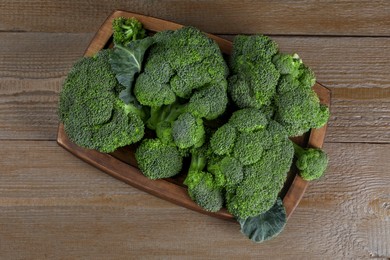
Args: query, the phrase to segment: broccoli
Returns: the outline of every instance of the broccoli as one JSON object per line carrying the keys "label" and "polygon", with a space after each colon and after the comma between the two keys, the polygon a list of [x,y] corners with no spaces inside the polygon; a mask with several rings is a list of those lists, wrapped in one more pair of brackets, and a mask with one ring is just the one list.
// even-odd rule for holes
{"label": "broccoli", "polygon": [[[145,64],[145,68],[136,81],[134,91],[136,97],[142,105],[157,107],[174,103],[178,99],[184,99],[188,100],[194,93],[194,91],[211,86],[218,89],[212,91],[204,89],[205,95],[213,95],[218,97],[227,103],[226,82],[228,70],[218,45],[200,31],[192,27],[184,27],[175,31],[162,31],[155,34],[154,37],[155,43],[151,48]],[[217,117],[226,105],[219,101],[221,105],[215,106],[210,105],[206,110],[211,110],[211,117]],[[201,96],[195,98],[198,102],[202,100],[202,94],[198,94]],[[206,115],[201,115],[198,117],[209,117]],[[206,108],[202,106],[202,112]]]}
{"label": "broccoli", "polygon": [[275,99],[276,112],[275,113],[275,120],[282,124],[286,129],[289,136],[296,136],[301,135],[312,128],[318,128],[324,125],[328,121],[329,115],[329,110],[327,106],[320,104],[318,97],[315,92],[311,89],[296,88],[289,91],[279,94]]}
{"label": "broccoli", "polygon": [[123,88],[117,81],[109,63],[109,56],[110,50],[102,50],[93,57],[84,57],[75,63],[64,82],[60,95],[59,106],[59,117],[69,138],[75,143],[83,147],[96,150],[107,153],[112,152],[118,148],[141,140],[144,134],[144,124],[142,120],[144,116],[144,112],[133,103],[126,104],[119,98],[118,94]]}
{"label": "broccoli", "polygon": [[233,44],[233,51],[230,64],[232,74],[229,78],[229,88],[228,86],[229,93],[232,99],[239,108],[243,108],[250,107],[259,108],[270,105],[276,92],[276,88],[280,74],[272,62],[273,55],[277,53],[278,49],[277,44],[268,37],[261,35],[244,36],[243,35],[235,37]]}
{"label": "broccoli", "polygon": [[119,17],[114,19],[112,23],[113,33],[113,40],[115,44],[120,45],[126,45],[130,42],[135,40],[142,39],[146,36],[146,33],[142,25],[137,19],[132,17],[132,18]]}
{"label": "broccoli", "polygon": [[139,168],[145,176],[151,179],[158,179],[171,177],[178,174],[182,168],[182,161],[183,159],[179,151],[175,145],[162,142],[161,140],[156,138],[157,139],[144,139],[140,145],[137,149],[135,155]]}
{"label": "broccoli", "polygon": [[275,113],[275,120],[277,121],[285,127],[289,136],[297,136],[302,134],[313,128],[318,128],[324,125],[329,120],[329,110],[325,105],[321,105],[318,97],[312,87],[315,83],[315,76],[312,70],[302,63],[302,61],[298,55],[280,54],[280,53],[274,56],[273,61],[282,76],[279,81],[276,94],[274,99]]}
{"label": "broccoli", "polygon": [[288,138],[287,132],[280,124],[273,120],[267,118],[261,110],[253,108],[245,108],[234,112],[226,124],[217,129],[210,139],[210,147],[214,155],[208,165],[208,171],[214,174],[223,174],[225,181],[224,187],[225,191],[226,207],[230,213],[239,218],[245,218],[258,215],[266,211],[273,206],[282,187],[285,181],[293,159],[294,151],[292,143]]}
{"label": "broccoli", "polygon": [[207,144],[197,149],[193,149],[191,153],[191,161],[186,178],[184,183],[188,188],[188,193],[192,200],[204,209],[208,211],[215,212],[221,209],[224,201],[223,196],[221,184],[221,180],[218,180],[218,178],[223,176],[216,176],[211,173],[203,170],[207,164],[210,154]]}
{"label": "broccoli", "polygon": [[317,148],[303,148],[298,145],[294,143],[295,156],[297,157],[296,165],[300,172],[299,173],[301,177],[305,180],[309,181],[317,179],[321,177],[324,173],[327,167],[328,163],[328,157],[326,153],[322,150]]}
{"label": "broccoli", "polygon": [[205,132],[202,119],[194,117],[191,113],[183,113],[173,122],[172,129],[172,135],[175,143],[179,148],[184,149],[193,147],[197,148],[203,145],[205,137]]}
{"label": "broccoli", "polygon": [[253,35],[251,36],[238,36],[234,39],[233,46],[233,51],[230,64],[232,74],[228,80],[228,91],[235,104],[240,108],[249,108],[249,107],[261,109],[265,113],[267,118],[276,120],[286,128],[289,136],[297,136],[302,134],[313,128],[318,128],[324,125],[329,118],[329,112],[328,108],[320,103],[317,95],[312,88],[315,83],[315,76],[312,70],[305,65],[297,54],[291,55],[282,53],[278,53],[278,47],[270,38],[260,35]]}

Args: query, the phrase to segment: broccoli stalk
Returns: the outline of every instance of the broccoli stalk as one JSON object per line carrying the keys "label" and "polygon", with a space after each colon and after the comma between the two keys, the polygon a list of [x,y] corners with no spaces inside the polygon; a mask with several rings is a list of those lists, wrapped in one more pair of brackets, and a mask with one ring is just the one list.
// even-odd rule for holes
{"label": "broccoli stalk", "polygon": [[328,157],[326,153],[322,150],[317,148],[304,148],[294,143],[294,152],[297,159],[295,164],[300,171],[299,173],[301,177],[305,180],[309,181],[317,179],[321,177],[324,173],[327,167],[328,163]]}

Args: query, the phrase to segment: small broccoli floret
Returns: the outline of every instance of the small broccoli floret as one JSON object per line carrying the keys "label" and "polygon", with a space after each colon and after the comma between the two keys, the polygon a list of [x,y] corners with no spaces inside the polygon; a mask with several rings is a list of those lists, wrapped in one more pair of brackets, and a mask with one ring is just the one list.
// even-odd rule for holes
{"label": "small broccoli floret", "polygon": [[191,113],[183,113],[173,122],[172,131],[173,139],[175,143],[179,148],[184,149],[193,147],[197,148],[203,145],[205,138],[205,131],[202,119],[194,117]]}
{"label": "small broccoli floret", "polygon": [[139,74],[134,87],[134,94],[139,102],[143,105],[154,107],[160,107],[166,105],[173,104],[176,100],[176,95],[171,89],[169,84],[165,82],[158,82],[154,76],[146,72]]}
{"label": "small broccoli floret", "polygon": [[213,152],[218,155],[226,155],[231,154],[236,140],[237,135],[237,131],[235,127],[234,127],[230,124],[225,124],[220,127],[217,130],[212,136],[210,140],[210,146]]}
{"label": "small broccoli floret", "polygon": [[328,157],[326,153],[322,150],[317,148],[307,148],[305,149],[294,143],[295,156],[297,157],[296,165],[300,172],[299,173],[301,177],[305,180],[309,181],[313,180],[318,179],[323,175],[327,167],[328,163]]}
{"label": "small broccoli floret", "polygon": [[263,141],[265,141],[264,136],[264,131],[257,131],[255,132],[243,132],[238,135],[234,146],[233,153],[236,158],[244,165],[249,165],[254,163],[259,160],[262,156],[264,146]]}
{"label": "small broccoli floret", "polygon": [[222,188],[220,185],[220,181],[214,175],[209,172],[204,171],[205,166],[207,165],[207,161],[209,157],[209,152],[207,146],[202,147],[192,151],[191,158],[191,162],[186,179],[185,179],[184,183],[188,188],[188,192],[191,199],[204,209],[208,211],[215,212],[221,209],[224,201],[223,197]]}
{"label": "small broccoli floret", "polygon": [[219,81],[221,82],[211,84],[204,87],[194,92],[189,101],[187,110],[194,115],[200,118],[204,118],[208,120],[212,120],[215,119],[225,111],[227,103],[228,102],[226,81]]}
{"label": "small broccoli floret", "polygon": [[144,139],[141,144],[136,151],[135,156],[139,168],[145,176],[151,179],[158,179],[171,177],[178,174],[181,170],[182,166],[182,157],[180,153],[176,147],[172,144],[167,144],[158,139]]}
{"label": "small broccoli floret", "polygon": [[131,18],[119,17],[114,19],[112,24],[113,32],[113,40],[115,44],[126,45],[130,42],[135,40],[142,39],[146,36],[146,33],[142,25],[136,18]]}
{"label": "small broccoli floret", "polygon": [[236,105],[241,108],[250,107],[259,108],[270,105],[276,92],[276,88],[280,74],[272,62],[272,57],[277,51],[277,44],[268,37],[260,35],[254,35],[252,36],[240,36],[236,37],[233,43],[233,52],[231,62],[231,67],[233,74],[229,79],[229,93]]}
{"label": "small broccoli floret", "polygon": [[292,55],[281,53],[277,53],[272,59],[272,61],[277,69],[281,75],[284,75],[289,74],[294,77],[298,77],[299,75],[299,67],[301,66],[302,62],[302,61],[297,54]]}
{"label": "small broccoli floret", "polygon": [[102,152],[112,152],[118,148],[141,140],[144,134],[144,125],[142,119],[144,115],[143,111],[134,104],[126,104],[120,99],[118,95],[122,88],[117,81],[109,63],[109,54],[110,50],[102,50],[93,57],[85,57],[76,62],[66,79],[60,94],[59,111],[60,120],[63,122],[65,131],[70,139],[77,144],[83,147],[91,149],[95,149]]}
{"label": "small broccoli floret", "polygon": [[263,113],[257,109],[251,108],[245,108],[247,109],[242,109],[234,112],[229,120],[229,123],[239,131],[242,132],[251,132],[265,128],[268,122],[268,121],[264,113]]}
{"label": "small broccoli floret", "polygon": [[275,119],[286,128],[289,136],[297,136],[302,134],[313,128],[318,128],[324,125],[329,120],[329,111],[327,107],[320,104],[320,101],[317,95],[312,88],[315,83],[315,75],[307,66],[303,64],[301,59],[297,55],[281,54],[280,53],[274,56],[273,61],[279,71],[282,75],[279,81],[277,89],[277,93],[274,98],[275,114]]}
{"label": "small broccoli floret", "polygon": [[215,176],[219,176],[220,183],[219,181],[219,186],[223,186],[227,189],[234,189],[236,185],[237,185],[243,180],[244,176],[243,166],[240,161],[233,157],[226,156],[221,159],[216,157],[214,160],[210,160],[207,167],[208,171],[212,173]]}

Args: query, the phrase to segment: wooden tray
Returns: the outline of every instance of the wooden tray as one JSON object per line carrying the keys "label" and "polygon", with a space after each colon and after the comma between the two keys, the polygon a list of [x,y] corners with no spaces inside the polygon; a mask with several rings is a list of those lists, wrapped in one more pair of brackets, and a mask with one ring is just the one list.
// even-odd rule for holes
{"label": "wooden tray", "polygon": [[[83,148],[71,142],[64,131],[64,127],[61,123],[58,128],[58,133],[57,140],[58,144],[79,158],[114,177],[124,182],[158,197],[195,211],[215,217],[228,220],[235,221],[234,217],[224,209],[214,213],[209,212],[204,210],[191,200],[187,193],[186,188],[182,183],[184,176],[179,176],[171,178],[158,180],[149,180],[138,170],[136,161],[134,157],[134,146],[123,147],[110,154],[106,154],[93,150]],[[106,20],[98,31],[85,52],[84,56],[91,56],[103,48],[109,48],[112,44],[112,20],[117,17],[135,17],[142,23],[146,29],[152,32],[156,32],[164,30],[173,30],[181,28],[183,25],[151,17],[124,11],[114,11]],[[286,182],[281,194],[288,218],[290,216],[299,203],[307,187],[308,183],[296,174],[296,169],[292,168],[289,174]],[[326,125],[319,129],[313,129],[308,133],[293,140],[303,146],[322,148],[326,131]],[[322,103],[330,106],[330,90],[317,83],[314,87]],[[230,41],[220,38],[214,35],[208,34],[208,36],[216,41],[224,53],[231,54],[232,44]]]}

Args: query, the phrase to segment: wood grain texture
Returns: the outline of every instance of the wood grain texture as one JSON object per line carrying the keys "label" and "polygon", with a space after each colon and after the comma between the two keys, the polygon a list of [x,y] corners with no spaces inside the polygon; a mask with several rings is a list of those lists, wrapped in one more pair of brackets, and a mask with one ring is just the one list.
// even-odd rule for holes
{"label": "wood grain texture", "polygon": [[203,1],[196,0],[186,1],[169,0],[161,1],[148,0],[144,1],[126,0],[91,2],[76,0],[67,1],[39,0],[29,2],[4,0],[0,4],[0,30],[7,31],[83,32],[95,32],[107,16],[115,9],[122,9],[198,27],[203,30],[213,33],[233,34],[242,33],[286,34],[313,35],[390,35],[390,3],[385,0],[369,0],[355,1],[351,0],[337,1],[295,0],[280,1],[262,0],[230,1],[226,0],[214,1],[209,0]]}
{"label": "wood grain texture", "polygon": [[78,258],[97,259],[171,258],[176,259],[189,258],[210,258],[303,259],[367,259],[374,255],[381,260],[390,257],[390,207],[390,177],[388,173],[390,161],[386,159],[390,148],[390,144],[325,144],[324,149],[330,154],[330,165],[324,178],[312,183],[283,233],[274,240],[258,245],[252,243],[241,235],[237,226],[229,222],[202,215],[159,199],[131,187],[97,170],[76,158],[61,148],[53,141],[0,141],[0,170],[0,241],[1,258],[6,259]]}

